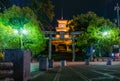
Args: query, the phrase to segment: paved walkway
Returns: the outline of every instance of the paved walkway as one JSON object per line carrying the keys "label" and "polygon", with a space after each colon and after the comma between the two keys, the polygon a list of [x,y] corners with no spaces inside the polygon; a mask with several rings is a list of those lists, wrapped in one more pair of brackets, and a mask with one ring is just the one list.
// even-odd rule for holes
{"label": "paved walkway", "polygon": [[63,67],[60,67],[60,63],[59,62],[55,62],[55,68],[47,70],[48,71],[35,71],[31,72],[31,80],[29,81],[120,81],[120,74],[119,69],[120,71],[120,62],[112,62],[112,65],[106,65],[106,62],[90,62],[90,65],[85,65],[85,63],[83,62],[67,62],[67,66]]}

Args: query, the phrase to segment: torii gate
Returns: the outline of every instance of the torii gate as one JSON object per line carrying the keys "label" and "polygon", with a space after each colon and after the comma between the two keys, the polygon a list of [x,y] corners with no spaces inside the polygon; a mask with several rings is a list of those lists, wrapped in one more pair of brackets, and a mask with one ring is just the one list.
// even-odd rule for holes
{"label": "torii gate", "polygon": [[75,37],[73,36],[81,34],[83,32],[79,31],[75,32],[68,32],[66,33],[70,33],[68,34],[71,35],[71,38],[64,38],[63,36],[66,32],[63,32],[61,30],[60,34],[60,38],[56,38],[51,36],[57,34],[57,32],[55,31],[43,31],[44,34],[48,34],[49,36],[44,39],[49,40],[49,57],[47,58],[51,59],[52,55],[52,40],[61,40],[59,39],[71,40],[72,38],[72,52],[73,56],[72,61],[75,61]]}

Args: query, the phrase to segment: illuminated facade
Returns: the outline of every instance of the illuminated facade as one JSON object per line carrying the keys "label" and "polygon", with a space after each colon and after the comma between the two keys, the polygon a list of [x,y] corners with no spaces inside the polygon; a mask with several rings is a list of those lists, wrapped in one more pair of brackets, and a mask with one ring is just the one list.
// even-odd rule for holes
{"label": "illuminated facade", "polygon": [[55,50],[56,52],[61,51],[66,52],[70,52],[70,45],[72,45],[71,35],[69,35],[69,27],[67,25],[67,20],[65,20],[62,19],[57,21],[58,23],[58,27],[56,27],[56,29],[57,35],[56,33],[55,38],[58,40],[52,40],[52,44],[55,46]]}

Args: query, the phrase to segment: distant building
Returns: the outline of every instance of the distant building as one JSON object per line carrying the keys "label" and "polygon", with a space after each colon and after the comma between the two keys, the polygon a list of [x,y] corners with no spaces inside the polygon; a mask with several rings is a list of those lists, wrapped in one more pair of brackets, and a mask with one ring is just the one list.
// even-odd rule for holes
{"label": "distant building", "polygon": [[[56,33],[55,38],[58,40],[53,40],[52,43],[55,47],[55,50],[56,52],[61,51],[68,52],[71,50],[69,49],[71,44],[72,44],[72,40],[69,38],[71,38],[71,34],[70,36],[68,32],[69,32],[69,27],[67,25],[67,20],[60,19],[62,20],[57,20],[58,24],[58,28],[57,26],[56,29],[57,35]],[[68,39],[68,40],[67,41],[67,39]]]}

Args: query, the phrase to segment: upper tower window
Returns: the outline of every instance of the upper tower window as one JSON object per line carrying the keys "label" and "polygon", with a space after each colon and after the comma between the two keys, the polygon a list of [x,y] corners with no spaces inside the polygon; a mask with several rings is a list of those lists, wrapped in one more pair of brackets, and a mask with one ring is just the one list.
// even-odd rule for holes
{"label": "upper tower window", "polygon": [[60,28],[64,28],[65,26],[65,24],[64,23],[60,23],[59,26]]}

